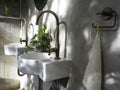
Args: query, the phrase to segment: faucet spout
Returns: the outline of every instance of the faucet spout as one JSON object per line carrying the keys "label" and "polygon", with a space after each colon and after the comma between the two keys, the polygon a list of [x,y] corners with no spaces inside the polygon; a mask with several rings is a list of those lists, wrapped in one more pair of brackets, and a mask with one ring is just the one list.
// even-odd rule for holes
{"label": "faucet spout", "polygon": [[37,26],[39,23],[39,18],[45,13],[49,13],[53,15],[55,17],[56,21],[56,29],[57,27],[56,31],[57,29],[56,37],[56,41],[55,50],[54,50],[56,54],[56,59],[59,59],[59,49],[60,51],[59,47],[60,49],[59,38],[59,20],[57,15],[55,15],[57,14],[50,10],[46,10],[42,12],[41,12],[37,19],[36,24]]}

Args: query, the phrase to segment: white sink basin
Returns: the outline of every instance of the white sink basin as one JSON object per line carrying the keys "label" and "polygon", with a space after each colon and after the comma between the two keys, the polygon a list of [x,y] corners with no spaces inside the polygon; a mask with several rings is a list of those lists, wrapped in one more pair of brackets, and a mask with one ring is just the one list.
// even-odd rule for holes
{"label": "white sink basin", "polygon": [[20,71],[21,72],[27,74],[35,75],[39,75],[42,80],[45,81],[49,81],[58,79],[62,78],[67,77],[70,75],[72,66],[71,61],[72,60],[65,59],[63,58],[59,60],[60,61],[50,58],[47,53],[43,53],[35,52],[34,51],[26,54],[24,54],[19,56],[18,59],[18,67]]}
{"label": "white sink basin", "polygon": [[25,45],[18,43],[9,43],[11,44],[6,44],[4,47],[4,51],[5,55],[17,55],[17,48],[20,48],[25,46]]}

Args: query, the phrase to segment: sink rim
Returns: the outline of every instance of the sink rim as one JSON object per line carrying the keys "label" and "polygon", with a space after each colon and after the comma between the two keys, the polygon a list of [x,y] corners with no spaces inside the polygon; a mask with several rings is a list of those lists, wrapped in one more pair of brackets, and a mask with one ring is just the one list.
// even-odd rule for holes
{"label": "sink rim", "polygon": [[[34,60],[39,61],[43,61],[43,60],[50,59],[52,57],[50,56],[46,53],[43,53],[34,51],[30,51],[27,53],[25,53],[18,56],[18,60],[19,59],[30,61],[29,60],[31,61],[32,60],[36,61]],[[42,60],[38,60],[41,59],[42,59]],[[41,58],[41,56],[42,56],[42,57]]]}
{"label": "sink rim", "polygon": [[[58,61],[71,61],[71,59],[68,58],[60,58],[60,59],[55,59],[55,58],[48,55],[48,53],[43,53],[43,52],[29,51],[28,53],[25,53],[18,56],[18,59],[26,60],[26,61],[29,61],[30,60],[31,61],[31,60],[34,60],[34,61],[42,61],[42,62],[49,63],[49,62],[58,62]],[[34,58],[34,57],[32,57],[32,55],[37,55],[38,56],[38,58],[37,57]],[[45,55],[42,57],[42,60],[38,60],[38,59],[41,59],[41,55]],[[27,57],[30,56],[30,57]],[[32,57],[32,58],[31,57]],[[47,62],[48,61],[48,62]]]}

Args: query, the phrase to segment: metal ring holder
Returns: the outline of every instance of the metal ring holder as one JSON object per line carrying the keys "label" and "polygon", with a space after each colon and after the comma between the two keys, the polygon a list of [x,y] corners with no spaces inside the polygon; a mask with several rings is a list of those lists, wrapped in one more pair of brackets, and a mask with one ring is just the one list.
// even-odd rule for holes
{"label": "metal ring holder", "polygon": [[[99,28],[114,28],[117,24],[117,19],[116,21],[117,17],[117,12],[112,10],[112,8],[109,7],[105,8],[104,9],[102,12],[96,14],[101,15],[101,18],[104,20],[110,20],[114,15],[114,21],[113,25],[109,26],[99,26]],[[97,28],[97,26],[93,23],[92,22],[92,27],[95,28]]]}

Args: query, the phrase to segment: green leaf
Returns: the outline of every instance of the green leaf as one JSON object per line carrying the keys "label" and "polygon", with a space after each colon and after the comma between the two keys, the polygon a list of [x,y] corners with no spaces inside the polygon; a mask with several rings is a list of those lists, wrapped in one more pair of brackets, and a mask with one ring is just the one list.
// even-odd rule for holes
{"label": "green leaf", "polygon": [[49,44],[51,40],[50,35],[50,34],[45,32],[47,28],[45,24],[40,28],[39,27],[37,34],[34,35],[31,40],[29,45],[30,47],[34,47],[45,46]]}
{"label": "green leaf", "polygon": [[45,24],[44,23],[44,29],[43,27],[44,34],[47,28]]}
{"label": "green leaf", "polygon": [[34,40],[37,36],[37,34],[35,34],[32,38],[31,40]]}
{"label": "green leaf", "polygon": [[47,45],[46,44],[46,41],[42,41],[41,44],[43,46]]}

